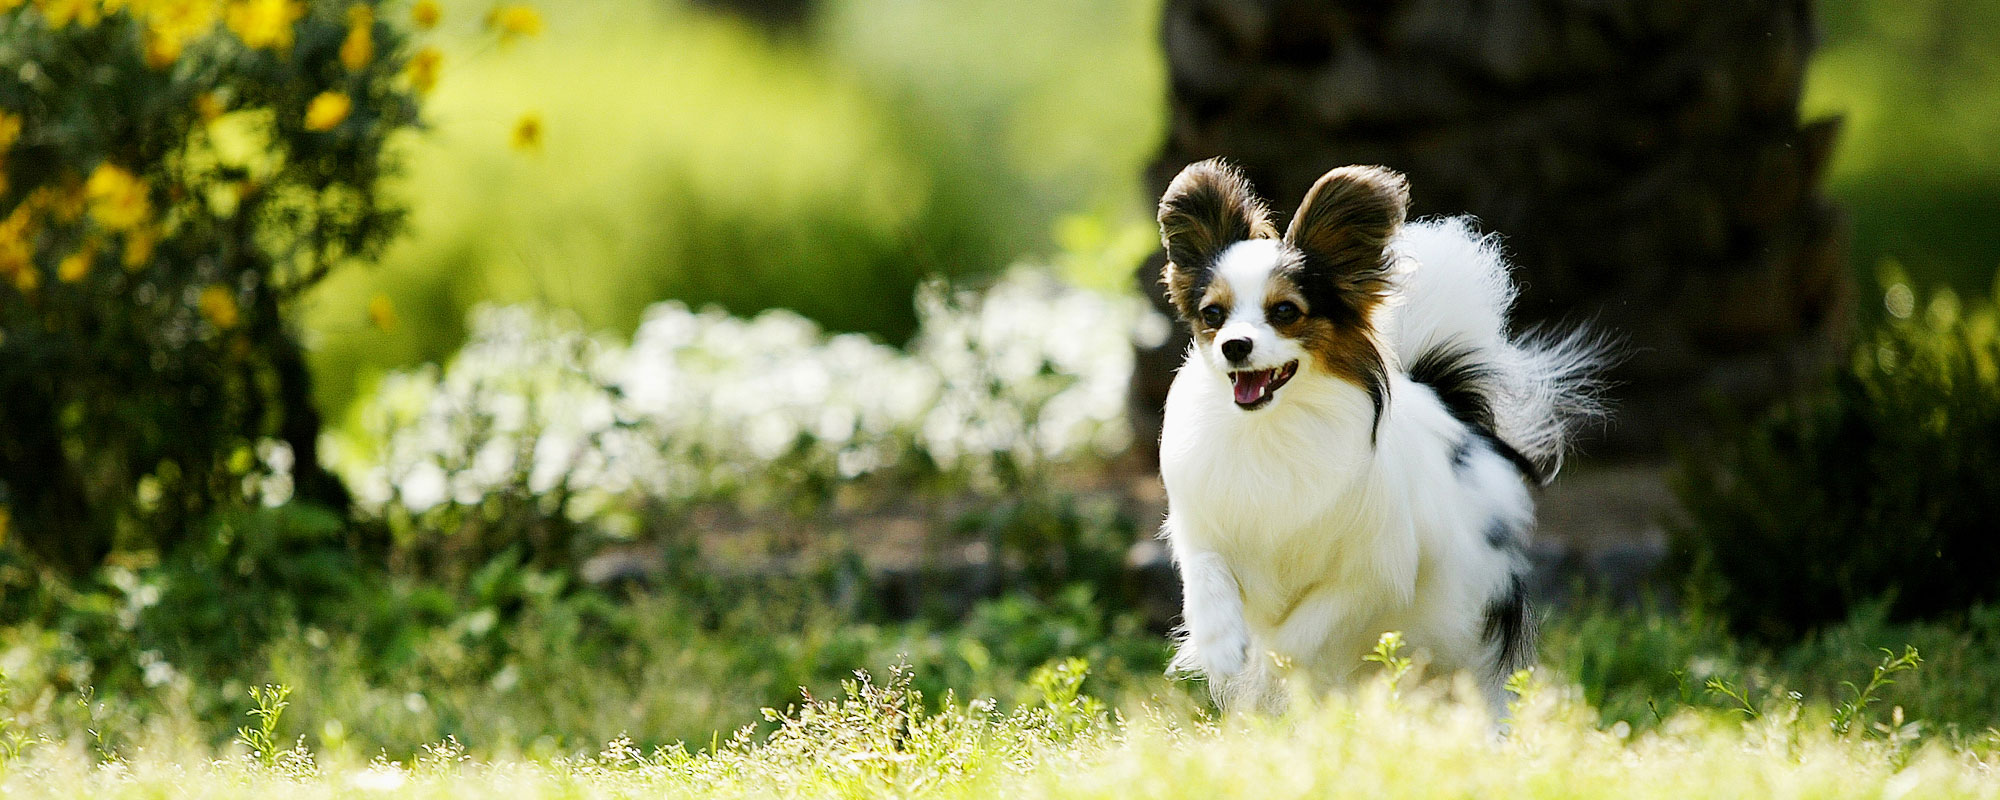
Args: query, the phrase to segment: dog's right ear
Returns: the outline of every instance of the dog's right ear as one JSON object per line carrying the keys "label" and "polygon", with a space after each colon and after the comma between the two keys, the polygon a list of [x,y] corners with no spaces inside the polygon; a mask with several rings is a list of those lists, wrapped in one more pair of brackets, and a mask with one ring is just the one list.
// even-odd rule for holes
{"label": "dog's right ear", "polygon": [[1161,276],[1169,300],[1185,319],[1192,319],[1216,258],[1230,245],[1253,238],[1277,238],[1277,232],[1270,221],[1268,208],[1239,171],[1217,157],[1186,166],[1172,181],[1161,199],[1158,216],[1162,239],[1169,260]]}

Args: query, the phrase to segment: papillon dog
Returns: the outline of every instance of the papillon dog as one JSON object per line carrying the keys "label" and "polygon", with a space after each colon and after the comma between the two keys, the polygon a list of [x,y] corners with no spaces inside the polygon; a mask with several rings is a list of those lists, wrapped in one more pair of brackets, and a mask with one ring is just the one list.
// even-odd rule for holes
{"label": "papillon dog", "polygon": [[1409,194],[1404,176],[1377,166],[1334,169],[1315,182],[1281,237],[1243,175],[1219,159],[1192,164],[1175,177],[1161,200],[1158,218],[1169,262],[1162,276],[1168,300],[1192,330],[1192,344],[1167,397],[1159,463],[1170,506],[1163,531],[1183,580],[1183,623],[1172,671],[1203,676],[1222,708],[1282,709],[1293,678],[1331,687],[1349,679],[1385,631],[1399,631],[1434,671],[1470,671],[1497,710],[1511,674],[1533,663],[1535,622],[1525,595],[1526,543],[1534,518],[1530,488],[1548,481],[1577,425],[1600,413],[1593,390],[1604,347],[1586,332],[1509,337],[1505,317],[1515,292],[1498,245],[1463,217],[1405,222]]}

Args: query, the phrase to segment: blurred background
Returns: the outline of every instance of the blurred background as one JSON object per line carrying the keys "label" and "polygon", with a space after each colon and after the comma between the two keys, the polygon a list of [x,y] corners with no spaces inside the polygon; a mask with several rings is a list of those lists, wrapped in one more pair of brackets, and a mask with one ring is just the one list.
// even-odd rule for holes
{"label": "blurred background", "polygon": [[[314,293],[306,316],[324,404],[339,409],[386,369],[445,359],[465,340],[467,311],[480,302],[529,302],[576,311],[585,327],[629,335],[650,303],[671,298],[748,315],[769,308],[790,308],[832,329],[867,332],[899,345],[915,331],[914,289],[923,277],[989,278],[1020,259],[1047,261],[1068,250],[1090,258],[1108,247],[1136,262],[1146,246],[1131,229],[1151,222],[1144,171],[1164,132],[1165,88],[1155,3],[801,3],[778,14],[752,4],[621,3],[542,6],[547,30],[534,40],[501,52],[471,27],[462,39],[440,38],[449,72],[425,108],[431,129],[410,140],[399,190],[412,199],[411,231],[374,268],[339,274]],[[401,324],[390,333],[369,325],[368,303],[378,292],[394,303]],[[509,131],[528,112],[541,115],[545,132],[535,148],[517,147]],[[1107,266],[1083,278],[1102,288],[1127,288],[1129,271]]]}
{"label": "blurred background", "polygon": [[1589,323],[1627,339],[1615,416],[1544,499],[1537,595],[1552,609],[1542,661],[1615,720],[1644,725],[1717,673],[1762,689],[1834,690],[1881,647],[1922,643],[1928,671],[1895,687],[1895,701],[1968,730],[2000,723],[2000,547],[1989,534],[2000,495],[2000,39],[2000,2],[1511,2],[579,0],[0,2],[0,537],[0,659],[19,718],[129,749],[156,731],[226,742],[251,684],[295,687],[294,725],[321,748],[405,752],[454,732],[475,747],[558,752],[627,732],[646,743],[699,739],[857,670],[907,662],[931,695],[1026,696],[1033,667],[1081,656],[1103,696],[1199,705],[1199,689],[1160,678],[1179,588],[1152,535],[1165,503],[1151,463],[1158,405],[1181,343],[1157,304],[1155,198],[1183,164],[1231,156],[1283,210],[1327,167],[1380,162],[1411,174],[1418,214],[1474,214],[1507,241],[1525,287],[1518,325]]}
{"label": "blurred background", "polygon": [[[646,304],[665,298],[720,304],[739,314],[785,306],[836,329],[866,331],[899,343],[913,331],[914,311],[904,299],[923,275],[987,276],[1016,261],[1114,246],[1144,256],[1129,228],[1149,225],[1158,177],[1147,174],[1168,132],[1170,103],[1158,3],[847,4],[836,1],[805,3],[776,17],[729,4],[546,5],[546,33],[504,53],[477,36],[439,37],[451,70],[426,107],[430,130],[411,138],[397,191],[412,201],[411,227],[375,267],[342,272],[314,292],[305,316],[324,405],[342,409],[382,370],[445,358],[464,340],[466,312],[479,301],[533,301],[576,310],[590,328],[629,333]],[[1863,2],[1817,2],[1811,34],[1790,43],[1792,63],[1759,65],[1773,74],[1804,64],[1799,117],[1840,120],[1824,192],[1847,212],[1856,285],[1872,291],[1880,265],[1893,262],[1916,283],[1984,296],[2000,258],[2000,227],[1992,224],[2000,133],[1989,109],[1997,54],[1972,32],[1998,10],[1976,3],[1883,7]],[[541,114],[547,132],[533,153],[512,146],[509,131],[525,113]],[[370,328],[367,306],[378,292],[393,301],[401,323],[392,334]],[[1108,265],[1083,279],[1121,288],[1124,276]],[[1429,213],[1470,212],[1433,202]]]}

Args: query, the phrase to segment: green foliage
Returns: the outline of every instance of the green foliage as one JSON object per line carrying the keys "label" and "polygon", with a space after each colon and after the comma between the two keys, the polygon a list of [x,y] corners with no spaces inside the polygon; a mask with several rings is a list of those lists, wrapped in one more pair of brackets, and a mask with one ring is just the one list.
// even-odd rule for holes
{"label": "green foliage", "polygon": [[29,739],[27,732],[19,729],[12,710],[13,702],[13,684],[4,671],[0,669],[0,775],[4,775],[20,757]]}
{"label": "green foliage", "polygon": [[1008,565],[1019,564],[1018,574],[997,576],[995,590],[1027,592],[1045,598],[1080,582],[1096,587],[1107,601],[1130,599],[1136,587],[1127,586],[1126,552],[1138,534],[1135,522],[1108,501],[1090,499],[1041,488],[1055,480],[1032,480],[1004,483],[1021,488],[1009,497],[1000,497],[956,521],[956,532],[978,537]]}
{"label": "green foliage", "polygon": [[351,613],[354,603],[380,579],[367,574],[344,519],[320,507],[296,503],[272,508],[236,509],[220,512],[205,520],[198,547],[184,547],[141,579],[158,589],[158,602],[141,610],[134,632],[153,648],[172,642],[199,642],[212,653],[249,651],[290,626],[319,624]]}
{"label": "green foliage", "polygon": [[1382,634],[1372,651],[1364,656],[1363,660],[1381,665],[1384,669],[1391,691],[1396,693],[1404,676],[1412,669],[1413,663],[1411,658],[1400,654],[1404,644],[1401,631],[1389,631]]}
{"label": "green foliage", "polygon": [[1827,390],[1720,436],[1720,441],[1686,457],[1676,487],[1687,519],[1674,530],[1676,557],[1691,574],[1691,601],[1719,609],[1737,631],[1784,638],[1848,616],[1862,603],[1886,595],[1893,620],[1956,614],[1974,603],[2000,600],[2000,538],[1993,537],[1993,520],[2000,517],[2000,326],[1989,303],[1962,310],[1955,295],[1945,291],[1925,304],[1902,282],[1892,280],[1885,298],[1891,318],[1857,345],[1851,364],[1836,374]]}
{"label": "green foliage", "polygon": [[[1867,709],[1882,705],[1899,707],[1937,729],[1972,735],[2000,722],[1992,710],[2000,705],[2000,607],[1983,606],[1941,621],[1890,622],[1880,602],[1864,606],[1852,618],[1824,627],[1802,639],[1779,644],[1734,638],[1721,618],[1695,610],[1673,614],[1595,604],[1555,615],[1544,629],[1542,672],[1556,682],[1574,684],[1605,725],[1623,722],[1636,729],[1657,727],[1683,708],[1695,707],[1768,717],[1774,704],[1787,717],[1802,698],[1831,729],[1836,713],[1851,704],[1849,729],[1871,730]],[[1900,654],[1912,649],[1923,653],[1922,671],[1899,670],[1874,680],[1887,652]]]}
{"label": "green foliage", "polygon": [[[822,600],[827,586],[717,586],[710,595],[644,594],[612,597],[512,560],[479,570],[454,594],[402,581],[372,582],[325,607],[313,624],[275,619],[293,613],[270,592],[246,597],[271,603],[256,624],[274,627],[277,635],[240,645],[152,633],[188,610],[172,608],[157,570],[143,571],[97,595],[71,598],[81,610],[0,630],[8,645],[13,711],[32,735],[80,741],[109,761],[128,758],[161,729],[219,746],[231,738],[245,692],[267,683],[294,687],[278,729],[303,736],[304,747],[274,748],[286,769],[383,752],[404,760],[453,735],[470,751],[556,755],[628,735],[629,746],[641,752],[758,722],[753,710],[796,702],[802,686],[815,696],[835,696],[853,669],[908,668],[903,680],[929,714],[988,697],[1014,707],[1047,709],[1049,726],[1090,730],[1108,707],[1143,715],[1199,714],[1205,703],[1162,677],[1167,640],[1127,615],[1110,613],[1088,587],[1077,586],[1048,602],[1018,593],[980,604],[963,623],[871,621],[842,613]],[[1898,624],[1863,615],[1795,645],[1772,650],[1735,641],[1712,619],[1591,606],[1552,618],[1538,676],[1513,710],[1519,720],[1557,697],[1588,705],[1594,723],[1652,732],[1685,714],[1723,714],[1833,733],[1838,727],[1878,742],[1906,736],[1915,721],[1950,741],[1968,741],[2000,719],[2000,609],[1982,610],[1951,624]],[[1392,673],[1409,659],[1389,641],[1382,684],[1399,699],[1398,713],[1422,707],[1429,687]],[[1876,660],[1882,647],[1925,652],[1921,673]],[[1700,691],[1712,679],[1736,697]],[[1092,665],[1087,682],[1077,659]]]}
{"label": "green foliage", "polygon": [[[1967,296],[1986,292],[2000,255],[2000,151],[1990,144],[2000,138],[2000,50],[1991,38],[1973,33],[2000,25],[2000,0],[1830,0],[1813,5],[1826,33],[1810,65],[1801,104],[1805,117],[1842,116],[1839,144],[1826,182],[1830,196],[1846,211],[1851,225],[1853,262],[1862,286],[1879,264],[1890,260],[1904,265],[1924,286],[1948,286]],[[1871,303],[1860,308],[1864,319],[1880,319],[1883,309]]]}
{"label": "green foliage", "polygon": [[1878,692],[1895,683],[1894,676],[1899,673],[1913,671],[1922,662],[1917,649],[1908,645],[1900,655],[1886,649],[1882,651],[1884,655],[1883,661],[1874,668],[1866,686],[1857,686],[1850,681],[1843,684],[1852,694],[1850,699],[1836,707],[1831,725],[1833,732],[1843,735],[1849,733],[1854,722],[1877,698]]}
{"label": "green foliage", "polygon": [[246,714],[255,720],[255,726],[245,726],[237,729],[237,741],[245,747],[256,761],[267,768],[276,766],[280,751],[278,732],[284,711],[290,704],[287,699],[292,691],[288,686],[267,684],[260,686],[253,686],[248,693],[255,705]]}
{"label": "green foliage", "polygon": [[1568,694],[1538,691],[1519,710],[1505,738],[1497,739],[1482,703],[1462,701],[1437,683],[1397,696],[1380,680],[1276,718],[1240,717],[1216,722],[1185,709],[1146,702],[1107,714],[1104,703],[1082,692],[1084,664],[1065,662],[1037,672],[1044,698],[1006,708],[987,700],[932,699],[916,688],[910,668],[891,668],[885,682],[859,671],[833,692],[762,710],[762,726],[649,748],[622,734],[585,749],[536,754],[477,750],[448,735],[425,745],[411,762],[297,747],[295,760],[217,759],[201,745],[162,736],[112,765],[98,766],[77,748],[40,748],[20,768],[0,775],[0,791],[12,796],[154,797],[189,793],[205,796],[538,797],[1138,797],[1193,798],[1247,796],[1755,797],[1873,798],[1919,792],[1926,797],[1995,797],[1991,773],[2000,762],[1995,740],[1938,738],[1893,715],[1893,733],[1880,738],[1838,736],[1823,727],[1800,725],[1798,714],[1767,714],[1755,720],[1699,708],[1678,709],[1665,726],[1639,734],[1621,725],[1600,730]]}
{"label": "green foliage", "polygon": [[1756,719],[1761,716],[1761,711],[1750,699],[1747,689],[1732,682],[1724,677],[1716,676],[1708,679],[1704,684],[1704,690],[1719,700],[1725,701],[1730,712],[1743,714],[1747,719]]}
{"label": "green foliage", "polygon": [[0,16],[0,352],[0,493],[18,542],[40,563],[80,577],[115,547],[172,552],[208,511],[241,502],[280,461],[293,467],[278,492],[344,508],[346,493],[316,462],[317,419],[302,351],[284,316],[290,302],[340,264],[374,257],[397,228],[402,212],[377,194],[394,161],[384,154],[390,137],[417,124],[417,97],[403,74],[409,44],[401,27],[376,18],[374,2],[267,0],[138,0],[116,3],[75,2],[12,4]]}
{"label": "green foliage", "polygon": [[[1092,227],[1115,229],[1101,244],[1141,250],[1115,266],[1116,288],[1125,290],[1143,247],[1157,247],[1142,179],[1163,127],[1164,82],[1154,0],[950,0],[913,6],[826,0],[813,26],[774,40],[701,3],[643,0],[559,0],[543,3],[550,25],[544,37],[500,53],[478,39],[440,32],[445,71],[426,109],[434,132],[410,143],[408,175],[399,191],[412,199],[411,234],[386,253],[381,269],[338,273],[313,294],[308,326],[321,337],[312,355],[327,407],[344,407],[385,370],[447,359],[465,338],[468,312],[482,302],[535,303],[577,313],[587,330],[631,330],[656,301],[675,298],[696,309],[714,303],[745,317],[768,308],[789,308],[835,331],[862,331],[903,342],[919,323],[908,298],[928,276],[977,281],[1026,256],[1093,239]],[[506,127],[527,110],[546,119],[546,140],[532,153],[510,148]],[[370,323],[368,310],[377,294],[392,302],[399,322],[389,330]]]}

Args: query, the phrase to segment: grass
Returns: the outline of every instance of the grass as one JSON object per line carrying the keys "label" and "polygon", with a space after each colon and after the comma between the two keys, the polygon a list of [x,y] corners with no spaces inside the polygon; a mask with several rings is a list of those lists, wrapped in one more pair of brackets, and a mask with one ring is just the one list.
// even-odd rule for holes
{"label": "grass", "polygon": [[[0,793],[19,795],[152,796],[170,785],[201,796],[279,792],[472,795],[503,790],[531,796],[988,794],[1204,796],[1266,789],[1296,795],[1375,791],[1415,795],[1587,796],[1617,788],[1636,795],[1864,794],[1912,779],[1945,796],[1994,763],[2000,703],[2000,607],[1924,623],[1890,623],[1881,604],[1797,642],[1765,643],[1730,636],[1719,617],[1590,603],[1548,614],[1539,672],[1520,682],[1528,699],[1512,738],[1495,741],[1483,716],[1449,699],[1465,691],[1419,680],[1423,659],[1388,636],[1372,659],[1389,673],[1381,685],[1300,707],[1292,718],[1214,720],[1198,685],[1164,679],[1167,637],[1144,629],[1115,585],[1025,583],[963,615],[887,620],[837,562],[789,578],[728,578],[692,556],[649,591],[599,590],[505,554],[445,585],[316,559],[308,543],[288,540],[277,571],[252,554],[106,570],[101,586],[20,583],[20,567],[1,563],[9,623],[0,634]],[[851,683],[857,669],[888,677],[883,685]],[[1819,770],[1842,764],[1833,783]]]}
{"label": "grass", "polygon": [[[990,697],[999,708],[1037,707],[1064,684],[1050,677],[1074,659],[1093,665],[1084,689],[1130,720],[1202,730],[1209,719],[1199,685],[1165,680],[1166,641],[1080,585],[1045,600],[1017,594],[984,603],[963,621],[876,622],[794,590],[720,590],[732,603],[651,592],[620,599],[548,586],[451,602],[428,590],[394,589],[351,627],[295,622],[276,627],[267,642],[234,652],[212,652],[208,640],[171,635],[160,617],[152,639],[126,639],[69,619],[0,630],[7,696],[0,701],[0,745],[14,732],[28,737],[28,752],[133,764],[169,753],[194,765],[238,749],[274,764],[300,742],[323,764],[359,767],[378,754],[409,764],[447,738],[485,761],[555,763],[623,738],[643,753],[685,742],[702,745],[748,725],[754,741],[778,729],[758,709],[798,703],[801,693],[836,698],[855,669],[895,675],[932,712]],[[1561,706],[1549,729],[1571,739],[1609,730],[1673,737],[1692,725],[1720,746],[1738,747],[1711,719],[1789,720],[1799,731],[1830,729],[1844,713],[1852,738],[1918,733],[1922,746],[1965,750],[1992,738],[2000,706],[2000,608],[1941,622],[1892,625],[1872,611],[1800,642],[1776,647],[1735,639],[1701,615],[1588,605],[1550,615],[1533,695]],[[1869,689],[1875,669],[1913,645],[1924,662]],[[1423,669],[1386,639],[1379,662],[1398,671]],[[1424,710],[1412,726],[1437,724],[1458,711]],[[1402,694],[1421,698],[1427,692],[1397,674]],[[92,655],[90,635],[115,647]],[[1144,726],[1111,738],[1136,738]]]}
{"label": "grass", "polygon": [[[1918,789],[1924,797],[2000,797],[1990,774],[2000,763],[1993,735],[1957,740],[1925,734],[1896,710],[1884,716],[1862,708],[1843,729],[1820,704],[1789,702],[1750,712],[1685,706],[1651,729],[1600,725],[1574,692],[1530,681],[1508,734],[1499,737],[1469,684],[1393,688],[1386,679],[1297,708],[1282,718],[1234,717],[1218,721],[1183,701],[1148,699],[1113,710],[1088,694],[1080,661],[1042,667],[1030,680],[1039,695],[1009,708],[956,696],[924,697],[904,670],[891,670],[885,683],[850,679],[838,694],[761,712],[767,724],[725,736],[646,749],[621,736],[591,750],[559,755],[471,754],[455,736],[433,743],[407,760],[299,746],[277,753],[259,740],[212,751],[169,737],[107,762],[80,743],[37,742],[0,765],[0,790],[9,796],[157,797],[342,796],[425,797],[1005,796],[1074,797],[1896,797]],[[273,718],[271,703],[259,703],[260,719]],[[246,730],[245,741],[269,734]]]}

